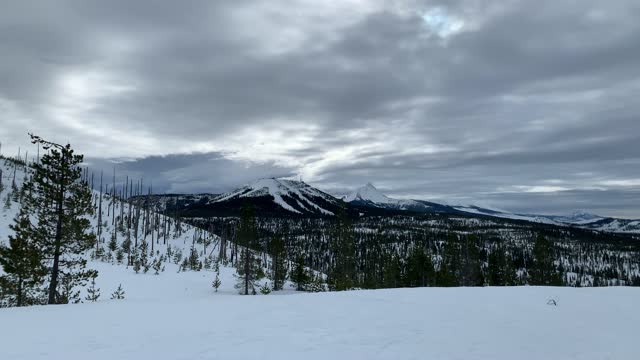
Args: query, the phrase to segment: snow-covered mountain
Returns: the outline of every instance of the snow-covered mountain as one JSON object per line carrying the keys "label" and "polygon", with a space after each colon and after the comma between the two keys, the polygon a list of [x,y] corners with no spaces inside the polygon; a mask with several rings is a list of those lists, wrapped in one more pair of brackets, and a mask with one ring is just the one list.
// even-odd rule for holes
{"label": "snow-covered mountain", "polygon": [[257,180],[231,192],[216,197],[203,204],[194,204],[188,207],[188,211],[198,211],[223,212],[224,209],[234,213],[248,202],[262,214],[268,214],[281,213],[293,215],[309,215],[334,216],[343,205],[340,200],[301,181],[272,178],[266,178]]}
{"label": "snow-covered mountain", "polygon": [[603,218],[603,219],[583,224],[580,226],[587,228],[595,230],[607,232],[626,233],[640,233],[640,220],[623,219],[609,218]]}
{"label": "snow-covered mountain", "polygon": [[413,200],[395,199],[389,197],[382,193],[371,183],[367,183],[366,185],[357,189],[345,197],[344,196],[344,201],[354,205],[367,206],[395,210],[403,210],[421,212],[432,212],[431,206],[423,202]]}
{"label": "snow-covered mountain", "polygon": [[353,192],[345,197],[344,200],[349,203],[357,201],[362,202],[367,202],[377,206],[391,205],[400,207],[415,206],[420,204],[412,200],[407,200],[393,199],[387,196],[382,193],[370,183],[367,183],[366,185],[357,189]]}
{"label": "snow-covered mountain", "polygon": [[562,226],[573,226],[606,232],[623,233],[640,233],[640,220],[622,219],[601,216],[582,211],[578,211],[568,215],[551,215],[529,214],[522,214],[512,213],[487,209],[470,205],[468,206],[453,206],[456,210],[470,214],[488,216],[507,219],[518,220]]}
{"label": "snow-covered mountain", "polygon": [[563,216],[550,216],[548,217],[564,223],[579,224],[587,224],[591,223],[605,219],[605,217],[589,213],[585,211],[577,211],[569,215]]}

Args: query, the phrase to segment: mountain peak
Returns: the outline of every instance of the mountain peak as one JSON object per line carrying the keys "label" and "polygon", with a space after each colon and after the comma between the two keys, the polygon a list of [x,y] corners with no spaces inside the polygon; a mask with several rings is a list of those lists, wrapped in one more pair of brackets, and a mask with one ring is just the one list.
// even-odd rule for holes
{"label": "mountain peak", "polygon": [[262,178],[252,182],[247,185],[229,193],[224,194],[213,200],[212,203],[221,203],[235,199],[244,198],[250,198],[271,197],[274,203],[280,207],[290,212],[299,214],[312,213],[318,213],[324,215],[334,215],[334,212],[326,209],[325,206],[330,205],[334,208],[338,201],[331,196],[301,181],[283,179],[281,178]]}
{"label": "mountain peak", "polygon": [[364,186],[360,187],[350,194],[346,196],[344,200],[347,202],[360,201],[367,201],[375,203],[381,203],[385,204],[387,203],[396,202],[394,200],[389,198],[378,190],[373,184],[369,182]]}

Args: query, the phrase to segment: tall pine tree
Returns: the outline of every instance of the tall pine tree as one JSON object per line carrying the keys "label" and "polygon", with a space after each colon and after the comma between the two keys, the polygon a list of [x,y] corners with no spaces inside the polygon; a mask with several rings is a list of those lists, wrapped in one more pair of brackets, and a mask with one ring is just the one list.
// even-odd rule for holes
{"label": "tall pine tree", "polygon": [[480,252],[478,244],[478,239],[476,235],[469,235],[467,236],[463,236],[461,240],[461,256],[460,281],[462,286],[484,286],[484,281],[480,259]]}
{"label": "tall pine tree", "polygon": [[66,297],[61,295],[61,278],[66,279],[64,291],[75,286],[85,284],[93,272],[86,270],[86,260],[81,255],[92,247],[96,240],[95,235],[91,231],[91,226],[87,216],[93,213],[91,198],[91,191],[86,181],[82,180],[82,170],[79,165],[83,162],[83,156],[75,154],[70,145],[58,145],[31,134],[32,142],[39,144],[47,151],[41,158],[39,163],[33,165],[34,172],[32,182],[33,194],[30,203],[38,220],[36,235],[38,246],[47,260],[51,262],[50,267],[48,294],[48,304],[64,303]]}
{"label": "tall pine tree", "polygon": [[331,249],[334,256],[329,272],[327,282],[331,291],[338,291],[346,290],[357,287],[355,235],[354,235],[351,222],[343,208],[341,209],[337,217],[336,222],[330,243]]}
{"label": "tall pine tree", "polygon": [[558,286],[562,285],[562,281],[561,276],[558,272],[554,263],[554,251],[552,242],[547,239],[544,235],[539,234],[534,244],[533,253],[534,260],[529,273],[529,283],[533,285]]}
{"label": "tall pine tree", "polygon": [[405,280],[407,286],[412,287],[424,287],[432,285],[435,279],[435,272],[432,260],[430,254],[426,253],[422,247],[416,246],[410,255],[407,262],[407,270]]}
{"label": "tall pine tree", "polygon": [[310,277],[305,267],[304,260],[304,255],[297,255],[295,265],[291,275],[291,280],[295,285],[297,291],[306,291],[310,281]]}
{"label": "tall pine tree", "polygon": [[257,234],[256,225],[253,208],[246,206],[243,207],[239,226],[237,232],[237,242],[242,247],[238,259],[236,267],[237,275],[237,280],[236,288],[239,290],[240,294],[247,295],[256,293],[257,281],[263,276],[259,260],[255,255],[252,247],[256,246]]}
{"label": "tall pine tree", "polygon": [[501,243],[496,248],[492,250],[488,257],[487,280],[489,286],[511,286],[516,284],[516,275],[511,256],[507,252],[505,248]]}
{"label": "tall pine tree", "polygon": [[285,245],[281,235],[275,235],[271,240],[268,247],[272,262],[271,276],[273,283],[273,290],[275,291],[282,290],[284,283],[287,278],[287,269],[288,271]]}

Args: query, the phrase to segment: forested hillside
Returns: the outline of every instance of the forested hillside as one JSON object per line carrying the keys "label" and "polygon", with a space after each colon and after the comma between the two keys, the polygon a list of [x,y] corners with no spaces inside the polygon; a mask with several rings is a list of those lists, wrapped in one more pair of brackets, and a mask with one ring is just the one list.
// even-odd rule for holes
{"label": "forested hillside", "polygon": [[[166,273],[202,272],[205,279],[201,286],[203,291],[238,292],[237,284],[246,285],[253,292],[261,290],[276,290],[292,288],[286,278],[278,279],[276,289],[271,279],[274,265],[267,253],[253,251],[237,242],[231,243],[210,232],[188,224],[177,218],[162,214],[136,200],[133,194],[141,194],[143,184],[130,182],[118,185],[108,184],[106,177],[91,175],[85,168],[81,175],[82,182],[88,185],[93,182],[97,189],[89,192],[89,212],[80,218],[87,219],[87,240],[78,251],[61,255],[60,278],[56,291],[56,302],[69,303],[95,301],[95,296],[91,300],[91,289],[102,286],[103,291],[113,291],[121,284],[128,293],[135,294],[142,289],[130,288],[128,284],[140,284],[140,280],[129,276],[164,276]],[[20,223],[32,230],[37,225],[36,216],[27,212],[30,195],[27,185],[35,175],[31,164],[20,158],[4,158],[0,159],[0,254],[7,264],[21,263],[27,253],[39,260],[10,275],[0,265],[0,278],[4,280],[0,290],[0,306],[40,304],[47,302],[47,289],[45,285],[50,284],[51,255],[44,246],[35,248],[35,236],[30,236],[19,228]],[[243,279],[235,275],[245,263],[252,264],[252,278]],[[277,264],[286,271],[292,265],[282,257]],[[34,251],[25,253],[24,245],[33,243]],[[303,273],[311,279],[317,279],[304,268]],[[31,279],[29,283],[19,279],[20,275]],[[31,268],[40,269],[40,274],[34,274]],[[109,294],[103,294],[101,298],[108,298]],[[21,241],[20,233],[26,234]]]}
{"label": "forested hillside", "polygon": [[[260,239],[263,249],[274,236],[284,238],[290,257],[303,258],[306,265],[331,276],[339,264],[345,263],[350,282],[354,287],[375,288],[429,286],[540,285],[595,286],[640,285],[640,242],[636,236],[606,233],[583,229],[490,218],[482,219],[440,214],[408,215],[324,218],[260,218],[258,224]],[[234,218],[192,218],[187,221],[218,234],[224,239],[233,239]],[[548,274],[541,278],[535,275],[536,271]]]}

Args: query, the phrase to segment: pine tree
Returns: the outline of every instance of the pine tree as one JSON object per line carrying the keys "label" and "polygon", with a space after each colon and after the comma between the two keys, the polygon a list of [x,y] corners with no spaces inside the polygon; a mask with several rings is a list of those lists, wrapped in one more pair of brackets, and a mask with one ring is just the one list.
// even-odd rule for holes
{"label": "pine tree", "polygon": [[162,260],[163,259],[159,258],[153,262],[153,266],[154,274],[158,276],[163,267],[162,264]]}
{"label": "pine tree", "polygon": [[95,302],[99,299],[100,295],[100,289],[96,287],[95,278],[97,277],[93,277],[92,276],[90,285],[87,289],[87,295],[84,299],[91,302]]}
{"label": "pine tree", "polygon": [[530,270],[529,277],[529,281],[531,285],[558,286],[562,285],[562,280],[561,275],[557,270],[554,263],[554,254],[553,245],[544,235],[539,234],[534,244],[533,253],[533,263]]}
{"label": "pine tree", "polygon": [[301,255],[297,255],[296,262],[293,271],[291,275],[291,280],[295,285],[297,291],[306,291],[309,283],[310,279],[309,275],[305,267],[304,261],[304,257]]}
{"label": "pine tree", "polygon": [[199,271],[200,264],[199,257],[196,247],[192,245],[191,249],[190,250],[190,254],[188,258],[188,265],[191,271]]}
{"label": "pine tree", "polygon": [[450,234],[448,238],[440,264],[439,269],[436,275],[436,282],[437,286],[449,287],[458,286],[459,282],[461,265],[461,248],[458,237],[454,234]]}
{"label": "pine tree", "polygon": [[[92,247],[96,240],[95,235],[90,231],[91,227],[88,217],[93,211],[90,188],[82,176],[80,165],[83,161],[83,155],[76,155],[69,144],[64,146],[46,141],[36,135],[31,135],[32,142],[40,144],[47,152],[33,167],[34,171],[32,180],[29,185],[33,191],[28,204],[35,209],[34,213],[38,219],[36,237],[39,247],[45,257],[52,260],[50,269],[48,292],[48,304],[54,304],[69,301],[69,296],[64,297],[61,292],[69,293],[68,288],[83,284],[89,277],[91,272],[86,270],[86,261],[81,255]],[[65,279],[65,289],[60,289],[62,275]]]}
{"label": "pine tree", "polygon": [[325,284],[324,284],[322,276],[318,274],[317,276],[312,276],[312,279],[307,287],[309,292],[321,292],[325,291]]}
{"label": "pine tree", "polygon": [[435,270],[430,255],[425,252],[423,248],[419,247],[415,247],[408,259],[406,279],[405,280],[407,286],[412,287],[423,287],[432,285],[435,281]]}
{"label": "pine tree", "polygon": [[214,266],[215,272],[216,273],[215,278],[212,283],[212,286],[215,290],[215,292],[218,292],[219,287],[221,286],[220,273],[220,268],[219,263],[217,260]]}
{"label": "pine tree", "polygon": [[465,236],[461,239],[461,254],[460,281],[462,286],[484,286],[484,281],[480,261],[480,254],[477,236],[473,235]]}
{"label": "pine tree", "polygon": [[142,266],[139,258],[137,249],[134,248],[132,253],[130,257],[131,257],[131,260],[132,268],[136,274],[141,270]]}
{"label": "pine tree", "polygon": [[357,286],[356,271],[356,260],[355,237],[352,228],[352,224],[345,211],[341,209],[336,219],[336,223],[330,244],[334,258],[330,268],[328,281],[329,287],[332,291],[339,291],[351,289]]}
{"label": "pine tree", "polygon": [[122,286],[120,283],[118,287],[113,293],[112,292],[111,299],[121,300],[125,298],[125,292],[122,288]]}
{"label": "pine tree", "polygon": [[[57,304],[76,304],[81,302],[80,294],[80,290],[75,290],[75,286],[78,284],[84,285],[83,280],[79,280],[78,277],[79,275],[72,273],[68,274],[62,273],[60,284],[60,290],[58,294]],[[90,273],[88,276],[89,277],[93,276]]]}
{"label": "pine tree", "polygon": [[401,278],[402,272],[400,260],[395,254],[391,256],[387,256],[383,264],[383,273],[382,286],[385,288],[397,288],[402,286],[402,280]]}
{"label": "pine tree", "polygon": [[121,249],[117,249],[116,254],[116,261],[118,264],[122,264],[124,261],[125,255],[123,250]]}
{"label": "pine tree", "polygon": [[127,236],[127,238],[123,241],[121,245],[121,249],[124,254],[127,254],[127,266],[133,265],[133,258],[131,255],[131,250],[132,244],[131,240],[129,236]]}
{"label": "pine tree", "polygon": [[271,293],[271,291],[272,291],[267,282],[265,282],[260,288],[260,293],[264,295],[267,295]]}
{"label": "pine tree", "polygon": [[487,279],[489,286],[511,286],[516,284],[516,280],[515,278],[516,274],[512,262],[512,258],[507,253],[505,248],[500,244],[490,253],[488,258]]}
{"label": "pine tree", "polygon": [[148,270],[148,243],[144,240],[140,243],[138,251],[140,264],[140,268],[146,269],[145,274]]}
{"label": "pine tree", "polygon": [[253,209],[249,207],[243,207],[240,222],[237,232],[238,245],[242,246],[236,267],[237,273],[236,277],[238,281],[236,287],[242,295],[247,295],[250,293],[255,293],[256,287],[262,271],[259,262],[254,253],[251,247],[255,245],[256,239],[256,227]]}
{"label": "pine tree", "polygon": [[282,290],[287,277],[287,272],[288,268],[286,256],[286,251],[284,242],[281,236],[274,236],[269,244],[269,252],[271,256],[272,262],[271,276],[273,283],[273,290],[276,291]]}
{"label": "pine tree", "polygon": [[38,288],[47,272],[42,254],[34,241],[34,230],[29,217],[24,206],[22,207],[14,220],[14,224],[10,225],[10,229],[14,231],[14,234],[9,236],[9,245],[7,246],[0,244],[0,266],[5,272],[0,283],[3,288],[2,291],[5,295],[9,294],[14,296],[16,306],[22,306],[41,302],[36,295]]}
{"label": "pine tree", "polygon": [[114,231],[113,230],[112,235],[108,244],[108,247],[109,251],[114,252],[118,249],[117,238],[116,232]]}

